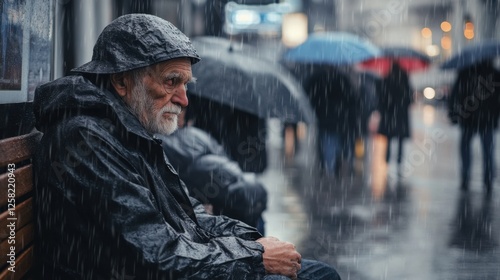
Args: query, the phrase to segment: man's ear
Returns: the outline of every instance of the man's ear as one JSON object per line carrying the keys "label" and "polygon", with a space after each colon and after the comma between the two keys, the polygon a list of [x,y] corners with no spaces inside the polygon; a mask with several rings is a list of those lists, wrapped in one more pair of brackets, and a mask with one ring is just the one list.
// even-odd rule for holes
{"label": "man's ear", "polygon": [[130,78],[132,77],[126,73],[117,73],[115,74],[111,74],[110,80],[112,85],[117,93],[122,97],[126,96],[128,91],[131,87],[131,82]]}

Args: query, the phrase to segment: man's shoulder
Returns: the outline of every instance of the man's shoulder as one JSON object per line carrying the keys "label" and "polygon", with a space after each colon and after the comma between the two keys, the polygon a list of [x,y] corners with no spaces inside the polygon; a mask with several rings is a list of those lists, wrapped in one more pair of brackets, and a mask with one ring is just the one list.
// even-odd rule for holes
{"label": "man's shoulder", "polygon": [[79,145],[81,141],[87,142],[88,140],[111,141],[116,143],[117,138],[115,132],[117,128],[116,127],[111,119],[97,117],[85,115],[74,116],[59,123],[51,130],[44,134],[45,140],[49,142],[58,141],[65,143],[65,146]]}
{"label": "man's shoulder", "polygon": [[97,116],[82,115],[80,116],[75,116],[69,119],[65,122],[63,122],[61,126],[69,133],[73,133],[85,131],[91,132],[102,133],[106,132],[111,133],[116,129],[115,121],[110,118],[105,118]]}

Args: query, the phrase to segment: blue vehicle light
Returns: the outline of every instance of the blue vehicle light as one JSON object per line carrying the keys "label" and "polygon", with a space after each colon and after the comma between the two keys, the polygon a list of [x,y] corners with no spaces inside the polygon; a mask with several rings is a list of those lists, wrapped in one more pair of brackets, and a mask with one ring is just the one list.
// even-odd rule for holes
{"label": "blue vehicle light", "polygon": [[232,17],[232,21],[234,24],[241,25],[247,25],[258,24],[261,22],[261,18],[258,12],[249,10],[238,10],[233,12]]}
{"label": "blue vehicle light", "polygon": [[281,23],[282,21],[282,15],[278,13],[274,12],[270,12],[270,13],[263,14],[263,22],[270,23]]}

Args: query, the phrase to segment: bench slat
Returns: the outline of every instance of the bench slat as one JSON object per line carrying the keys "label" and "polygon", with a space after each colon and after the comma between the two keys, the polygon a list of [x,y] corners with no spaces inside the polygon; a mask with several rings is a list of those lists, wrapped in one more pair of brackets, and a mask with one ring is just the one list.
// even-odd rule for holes
{"label": "bench slat", "polygon": [[[33,199],[32,195],[33,185],[33,174],[32,165],[27,160],[31,159],[34,152],[41,138],[42,133],[35,131],[31,133],[0,140],[0,167],[4,173],[0,175],[0,192],[6,195],[0,195],[0,208],[3,212],[0,213],[0,253],[0,280],[6,280],[23,279],[29,275],[34,260],[33,249],[34,232],[35,226],[33,218]],[[16,165],[14,173],[15,177],[15,203],[14,216],[11,216],[8,210],[9,180],[7,166],[12,163]],[[10,257],[6,254],[10,252],[10,246],[15,246],[16,257],[15,270],[15,274],[7,269],[11,266],[7,263]],[[8,226],[11,222],[15,222],[15,244],[9,244],[10,229]],[[16,220],[12,220],[15,216]]]}
{"label": "bench slat", "polygon": [[7,266],[3,271],[0,272],[0,280],[18,280],[23,278],[30,270],[32,266],[33,260],[33,246],[30,246],[30,247],[17,258],[16,257],[16,262],[15,273],[10,272],[12,271],[7,270]]}
{"label": "bench slat", "polygon": [[2,155],[0,158],[0,167],[4,167],[11,163],[17,163],[30,158],[35,150],[36,146],[39,141],[41,137],[42,133],[37,131],[31,133],[15,137],[0,140],[0,155]]}
{"label": "bench slat", "polygon": [[[33,197],[28,198],[28,199],[17,205],[16,204],[15,216],[18,220],[15,220],[16,224],[16,230],[18,230],[33,220]],[[8,219],[10,216],[8,211],[5,211],[0,214],[0,242],[6,239],[9,235],[9,230],[7,227],[10,221]]]}
{"label": "bench slat", "polygon": [[[13,173],[15,177],[12,176],[15,187],[15,198],[16,200],[28,193],[33,189],[33,179],[32,164],[25,166],[16,169]],[[13,188],[9,188],[9,180],[8,173],[0,174],[0,193],[5,194],[5,195],[0,196],[0,209],[1,209],[7,206],[8,198],[8,190]]]}

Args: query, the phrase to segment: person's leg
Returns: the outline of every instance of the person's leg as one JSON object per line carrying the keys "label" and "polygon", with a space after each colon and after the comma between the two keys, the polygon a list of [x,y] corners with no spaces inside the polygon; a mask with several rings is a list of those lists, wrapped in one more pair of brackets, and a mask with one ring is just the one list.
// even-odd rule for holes
{"label": "person's leg", "polygon": [[491,188],[494,176],[493,172],[495,167],[494,160],[494,133],[492,128],[489,128],[479,134],[481,139],[483,150],[483,162],[484,174],[483,181],[487,190],[490,190]]}
{"label": "person's leg", "polygon": [[386,158],[386,162],[389,163],[391,154],[391,140],[393,140],[389,137],[387,137],[387,143]]}
{"label": "person's leg", "polygon": [[341,279],[339,275],[335,269],[331,266],[323,262],[305,259],[302,259],[301,265],[301,269],[298,274],[298,279],[304,279],[327,280],[339,280]]}
{"label": "person's leg", "polygon": [[[339,280],[341,279],[339,275],[335,269],[331,266],[325,263],[306,259],[302,259],[301,265],[301,269],[298,273],[298,279],[301,280]],[[276,275],[267,275],[263,278],[266,280],[289,280],[290,278],[284,276]]]}
{"label": "person's leg", "polygon": [[339,152],[339,144],[338,137],[335,133],[324,131],[321,138],[321,144],[323,159],[325,173],[330,174],[334,172],[336,168],[338,154]]}
{"label": "person's leg", "polygon": [[318,131],[317,135],[316,144],[316,151],[318,158],[318,163],[321,173],[325,173],[324,172],[326,168],[324,165],[325,159],[324,161],[323,148],[323,133],[322,131]]}
{"label": "person's leg", "polygon": [[349,172],[351,175],[354,169],[355,145],[356,140],[353,135],[351,135],[347,134],[343,139],[342,144],[342,153],[345,159],[345,161]]}
{"label": "person's leg", "polygon": [[470,130],[462,128],[461,133],[460,147],[461,163],[461,190],[468,190],[469,177],[471,160],[470,150],[470,146],[473,134]]}
{"label": "person's leg", "polygon": [[403,151],[404,138],[402,137],[398,137],[398,150],[397,161],[398,165],[401,164],[402,161]]}
{"label": "person's leg", "polygon": [[257,222],[257,227],[256,227],[259,233],[263,236],[265,236],[265,222],[262,216],[261,216]]}
{"label": "person's leg", "polygon": [[343,141],[339,133],[330,133],[330,136],[332,140],[332,147],[333,153],[332,151],[333,156],[332,161],[332,171],[334,172],[335,176],[339,176],[341,172],[342,152]]}

